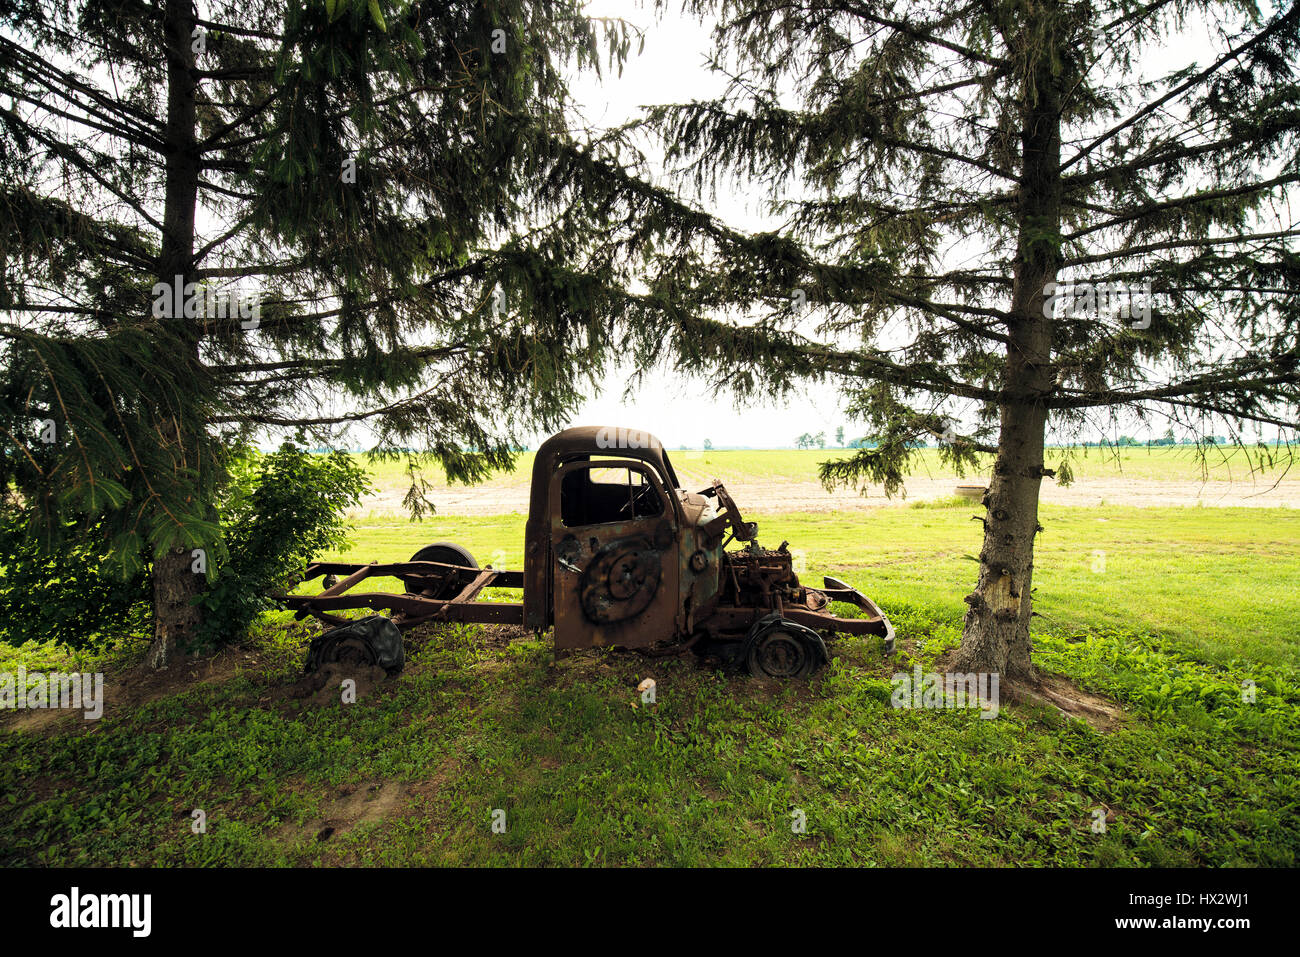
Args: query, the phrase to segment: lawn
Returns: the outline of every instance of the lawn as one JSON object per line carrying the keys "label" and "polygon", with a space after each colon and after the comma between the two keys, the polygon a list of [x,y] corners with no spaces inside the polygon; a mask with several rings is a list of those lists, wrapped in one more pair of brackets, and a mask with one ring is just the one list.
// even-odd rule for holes
{"label": "lawn", "polygon": [[[1300,850],[1300,625],[1300,513],[1284,509],[1044,508],[1037,563],[1038,666],[1123,707],[1119,725],[1104,731],[1040,705],[1005,705],[994,721],[970,711],[891,708],[891,675],[933,661],[956,642],[979,543],[970,505],[925,505],[853,513],[772,515],[759,521],[765,545],[788,539],[810,574],[836,572],[880,601],[899,629],[899,652],[886,659],[878,639],[840,640],[833,667],[810,683],[782,686],[702,667],[691,658],[651,660],[619,652],[589,652],[554,661],[547,639],[458,627],[416,636],[405,673],[351,704],[314,704],[283,693],[301,666],[305,637],[271,619],[245,648],[218,657],[213,678],[94,721],[0,732],[0,862],[37,864],[958,865],[1293,865]],[[379,518],[357,526],[350,560],[400,559],[430,540],[460,540],[484,562],[520,567],[523,518],[513,515],[405,522]],[[32,645],[1,652],[0,668],[54,666],[48,648]],[[656,704],[642,703],[634,688],[647,675],[657,680]],[[110,674],[137,651],[127,645],[107,664]],[[206,832],[192,832],[195,808],[205,812]]]}
{"label": "lawn", "polygon": [[[1300,511],[1287,509],[1072,507],[1043,506],[1035,567],[1036,609],[1051,629],[1122,628],[1161,634],[1208,661],[1225,666],[1236,659],[1300,667]],[[835,574],[887,605],[923,606],[946,618],[959,618],[974,581],[980,541],[976,505],[946,503],[882,508],[866,512],[786,514],[759,517],[760,539],[769,548],[786,539],[814,585],[820,572]],[[356,562],[405,560],[430,541],[454,540],[468,547],[480,563],[508,569],[522,569],[524,515],[437,518],[418,523],[375,517],[357,524],[352,550],[323,557]],[[380,580],[374,591],[398,586],[396,579]]]}
{"label": "lawn", "polygon": [[[1049,467],[1068,454],[1077,479],[1129,478],[1139,480],[1198,482],[1205,480],[1246,481],[1250,476],[1249,455],[1239,447],[1210,451],[1204,464],[1198,459],[1194,446],[1047,449]],[[853,455],[849,449],[719,450],[688,450],[665,447],[680,479],[692,489],[706,486],[714,477],[721,476],[730,481],[768,482],[816,480],[818,463]],[[368,462],[365,456],[358,456],[368,467],[379,490],[406,489],[408,482],[404,460]],[[514,470],[495,472],[484,489],[527,487],[534,456],[533,452],[520,453]],[[912,463],[915,476],[940,478],[955,477],[955,471],[940,461],[937,449],[921,449]],[[435,485],[445,482],[444,472],[435,464],[420,466]],[[1270,481],[1280,473],[1275,469],[1267,474]]]}

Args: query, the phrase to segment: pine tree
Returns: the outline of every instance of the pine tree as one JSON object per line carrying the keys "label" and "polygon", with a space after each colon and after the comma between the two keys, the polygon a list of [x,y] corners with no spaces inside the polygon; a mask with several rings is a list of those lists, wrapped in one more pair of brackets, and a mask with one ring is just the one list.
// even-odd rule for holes
{"label": "pine tree", "polygon": [[[681,366],[728,370],[723,384],[743,396],[783,392],[802,378],[835,382],[872,436],[854,455],[821,466],[827,484],[878,482],[897,492],[915,449],[932,437],[959,470],[994,455],[979,567],[953,668],[1031,681],[1032,568],[1042,479],[1069,479],[1071,451],[1051,470],[1044,459],[1047,430],[1073,438],[1135,418],[1179,425],[1204,440],[1225,424],[1259,464],[1287,455],[1300,415],[1300,271],[1295,214],[1300,96],[1297,75],[1300,6],[1291,1],[1262,13],[1252,4],[1173,0],[987,0],[866,3],[855,0],[700,0],[690,6],[703,17],[717,12],[715,68],[731,77],[727,93],[714,100],[654,108],[645,123],[661,135],[684,197],[707,197],[734,178],[746,196],[769,196],[778,228],[756,235],[714,220],[690,246],[663,249],[651,292],[673,321],[672,354]],[[1214,53],[1200,60],[1178,33],[1205,24]]]}
{"label": "pine tree", "polygon": [[[581,184],[615,167],[572,118],[566,85],[570,71],[621,63],[631,43],[623,26],[588,20],[576,0],[424,3],[401,0],[310,0],[306,4],[227,0],[15,0],[0,10],[0,428],[0,483],[30,514],[32,533],[54,548],[60,536],[104,528],[105,546],[124,568],[151,562],[154,596],[153,666],[164,666],[196,628],[202,549],[218,575],[222,546],[212,507],[227,450],[279,430],[325,446],[361,425],[381,455],[431,452],[453,480],[471,480],[510,462],[531,431],[559,425],[604,363],[622,306],[616,263],[597,257],[590,236],[609,214],[586,203]],[[430,490],[415,469],[408,503],[418,511]]]}

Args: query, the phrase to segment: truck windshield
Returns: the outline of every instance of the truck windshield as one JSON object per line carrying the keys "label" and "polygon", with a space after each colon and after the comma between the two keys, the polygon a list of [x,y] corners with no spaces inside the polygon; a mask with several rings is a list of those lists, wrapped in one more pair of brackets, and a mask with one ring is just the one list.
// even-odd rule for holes
{"label": "truck windshield", "polygon": [[663,513],[663,503],[654,486],[648,483],[646,475],[636,469],[605,467],[594,461],[590,466],[575,469],[564,476],[561,485],[561,521],[568,528],[656,517]]}
{"label": "truck windshield", "polygon": [[667,454],[666,450],[663,450],[663,462],[669,484],[671,489],[679,489],[683,487],[677,477]]}

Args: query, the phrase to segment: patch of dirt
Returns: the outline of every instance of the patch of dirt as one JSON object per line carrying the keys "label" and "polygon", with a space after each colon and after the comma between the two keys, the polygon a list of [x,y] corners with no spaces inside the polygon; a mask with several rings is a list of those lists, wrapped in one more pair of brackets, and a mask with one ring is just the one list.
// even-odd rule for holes
{"label": "patch of dirt", "polygon": [[[1251,507],[1300,507],[1300,479],[1169,481],[1118,477],[1080,478],[1067,488],[1045,480],[1040,497],[1044,503],[1077,506],[1113,505],[1144,507],[1184,506]],[[921,501],[951,498],[957,484],[981,484],[986,480],[978,476],[933,478],[913,476],[905,483],[903,495],[887,498],[881,485],[870,486],[864,495],[852,489],[826,490],[818,481],[746,480],[722,476],[731,494],[746,514],[798,511],[813,512],[864,511]],[[438,517],[527,513],[529,489],[525,481],[511,483],[500,481],[475,487],[449,486],[438,490],[435,496]],[[362,515],[371,512],[405,516],[402,500],[405,489],[383,490],[363,499],[357,511]]]}
{"label": "patch of dirt", "polygon": [[1118,703],[1080,688],[1064,676],[1039,673],[1037,684],[1012,686],[1009,691],[1005,685],[1001,693],[1010,700],[1052,706],[1063,713],[1083,720],[1096,730],[1103,732],[1110,732],[1121,726],[1127,718],[1127,714]]}
{"label": "patch of dirt", "polygon": [[403,792],[400,785],[391,780],[380,783],[355,787],[344,787],[326,809],[324,824],[334,824],[336,831],[347,830],[360,824],[385,819],[402,803]]}
{"label": "patch of dirt", "polygon": [[[358,664],[342,662],[331,662],[324,665],[319,671],[306,675],[297,682],[285,689],[286,696],[295,699],[307,699],[313,706],[359,702],[372,694],[388,677],[383,668],[372,664]],[[353,681],[351,688],[344,688],[344,681]],[[345,691],[348,699],[345,703]]]}
{"label": "patch of dirt", "polygon": [[302,825],[286,822],[275,828],[271,836],[282,843],[300,835],[309,835],[322,842],[337,838],[362,824],[386,820],[408,804],[408,794],[399,783],[391,781],[343,786],[322,805],[321,815]]}
{"label": "patch of dirt", "polygon": [[6,710],[0,720],[0,730],[28,733],[39,733],[52,730],[57,726],[75,727],[74,723],[83,719],[84,713],[77,709],[26,709],[10,712]]}
{"label": "patch of dirt", "polygon": [[489,647],[503,648],[509,645],[513,641],[532,638],[534,634],[533,630],[520,625],[498,624],[484,624],[483,629],[483,636],[482,643]]}
{"label": "patch of dirt", "polygon": [[[256,670],[263,664],[259,653],[231,646],[213,655],[176,661],[166,668],[155,671],[140,665],[114,673],[105,673],[103,677],[103,717],[112,717],[162,698],[187,691],[200,684],[219,684],[250,670]],[[97,720],[86,720],[83,708],[65,709],[20,709],[0,712],[0,729],[30,733],[73,730],[82,725],[87,731],[97,724]]]}

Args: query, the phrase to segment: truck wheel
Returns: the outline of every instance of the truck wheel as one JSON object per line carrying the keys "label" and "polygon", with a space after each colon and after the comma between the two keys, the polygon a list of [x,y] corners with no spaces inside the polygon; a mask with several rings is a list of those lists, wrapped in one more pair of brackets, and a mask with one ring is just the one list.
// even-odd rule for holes
{"label": "truck wheel", "polygon": [[382,615],[372,615],[328,631],[316,637],[310,645],[305,671],[311,673],[321,670],[326,664],[379,665],[392,677],[403,670],[405,659],[404,647],[401,632],[391,620]]}
{"label": "truck wheel", "polygon": [[747,659],[748,669],[753,676],[787,679],[806,678],[816,671],[822,662],[820,651],[806,636],[791,628],[777,626],[766,630],[750,642]]}
{"label": "truck wheel", "polygon": [[[424,546],[413,555],[410,561],[428,561],[469,567],[479,569],[479,564],[470,552],[462,546],[447,541]],[[453,576],[443,583],[434,597],[441,599],[453,598],[468,582],[462,581],[459,576]],[[404,584],[407,594],[416,594],[422,590],[420,586],[407,580]]]}

